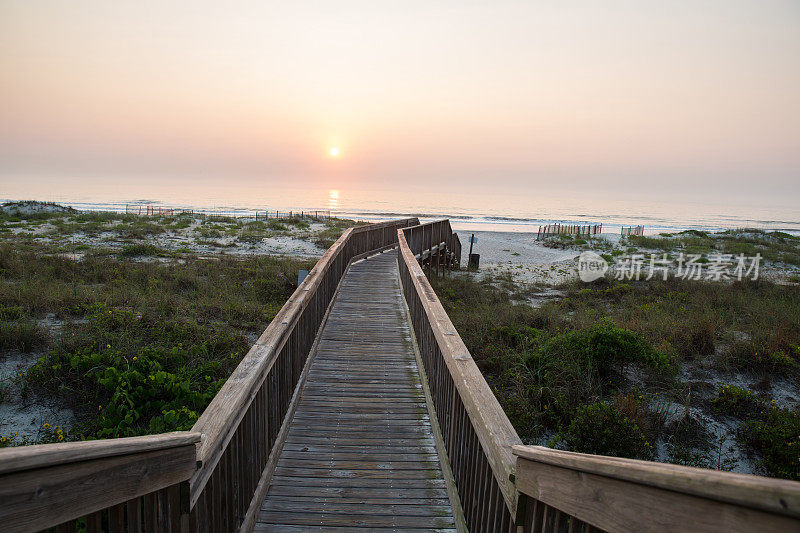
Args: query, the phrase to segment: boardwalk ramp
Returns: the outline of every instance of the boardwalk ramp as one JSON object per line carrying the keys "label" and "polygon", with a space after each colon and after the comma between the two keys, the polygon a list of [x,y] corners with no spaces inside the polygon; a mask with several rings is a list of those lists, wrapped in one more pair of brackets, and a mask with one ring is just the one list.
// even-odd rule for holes
{"label": "boardwalk ramp", "polygon": [[372,531],[455,531],[455,523],[435,442],[415,354],[406,308],[401,295],[396,251],[390,251],[356,262],[347,270],[310,358],[307,374],[304,379],[275,470],[257,520],[256,531],[356,531],[362,527]]}
{"label": "boardwalk ramp", "polygon": [[800,486],[799,482],[523,445],[428,281],[459,265],[462,245],[446,219],[427,223],[411,218],[348,228],[309,272],[189,431],[115,439],[50,444],[0,449],[0,522],[3,533],[34,531],[136,533],[287,531],[359,532],[374,531],[454,531],[519,533],[707,531],[775,532],[800,531]]}

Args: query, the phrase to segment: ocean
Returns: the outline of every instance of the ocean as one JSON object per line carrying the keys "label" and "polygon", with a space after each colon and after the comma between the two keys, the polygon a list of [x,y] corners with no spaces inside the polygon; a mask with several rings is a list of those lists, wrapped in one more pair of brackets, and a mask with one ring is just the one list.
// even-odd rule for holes
{"label": "ocean", "polygon": [[656,201],[610,195],[543,192],[493,193],[462,192],[432,193],[422,190],[404,191],[328,189],[298,189],[269,187],[262,191],[249,189],[245,195],[234,192],[209,197],[190,190],[156,197],[112,198],[84,194],[6,198],[2,201],[34,199],[57,202],[83,210],[100,210],[123,211],[147,205],[188,209],[232,216],[252,216],[256,211],[305,212],[321,211],[335,216],[373,222],[415,215],[424,221],[449,217],[455,230],[482,231],[536,232],[541,224],[603,224],[603,232],[619,232],[621,226],[643,225],[645,234],[654,234],[692,229],[707,231],[748,228],[800,234],[800,208],[796,204],[781,206],[762,206],[720,202],[716,203],[669,200],[661,199]]}

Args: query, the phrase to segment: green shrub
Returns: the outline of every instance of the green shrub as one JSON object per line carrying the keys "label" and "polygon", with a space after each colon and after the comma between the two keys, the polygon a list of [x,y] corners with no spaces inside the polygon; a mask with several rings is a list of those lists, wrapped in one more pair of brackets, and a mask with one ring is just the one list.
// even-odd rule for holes
{"label": "green shrub", "polygon": [[323,249],[329,249],[344,231],[338,227],[328,227],[318,233],[314,237],[313,242],[319,247]]}
{"label": "green shrub", "polygon": [[238,235],[237,239],[238,241],[252,244],[256,244],[261,242],[266,237],[266,233],[262,231],[254,230],[244,230]]}
{"label": "green shrub", "polygon": [[137,239],[141,240],[151,236],[165,232],[165,228],[161,224],[150,222],[139,218],[135,218],[129,222],[122,223],[114,227],[114,230],[122,236],[126,238]]}
{"label": "green shrub", "polygon": [[311,269],[313,261],[265,256],[199,258],[187,255],[180,261],[133,261],[89,254],[79,261],[50,253],[52,249],[41,244],[0,243],[0,337],[3,347],[28,349],[48,340],[43,330],[40,338],[33,334],[36,318],[51,313],[64,321],[59,337],[50,342],[51,348],[27,374],[27,385],[31,391],[59,399],[76,413],[75,439],[147,433],[189,427],[248,348],[247,337],[258,336],[296,288],[297,269]]}
{"label": "green shrub", "polygon": [[[477,279],[459,274],[430,280],[446,310],[507,415],[524,442],[539,442],[548,435],[568,432],[580,407],[605,402],[634,422],[650,444],[663,437],[671,462],[728,470],[734,462],[724,441],[705,430],[707,420],[685,417],[677,424],[666,424],[665,409],[643,399],[635,410],[629,393],[625,402],[618,399],[620,392],[628,393],[629,379],[639,380],[649,393],[674,400],[688,397],[672,362],[704,355],[708,363],[723,363],[722,371],[746,370],[768,378],[794,380],[800,375],[794,365],[800,361],[800,287],[762,282],[709,283],[677,279],[622,283],[604,279],[589,286],[578,282],[561,287],[566,296],[535,307],[515,303],[525,299],[511,297],[520,285],[510,286],[498,276]],[[618,372],[626,361],[634,361],[645,373]],[[604,319],[636,337],[604,329],[597,323]],[[597,361],[594,354],[607,354],[604,361]],[[595,328],[601,331],[593,336],[588,333]],[[742,420],[758,418],[746,414]]]}
{"label": "green shrub", "polygon": [[782,373],[796,373],[800,367],[800,344],[794,345],[790,342],[785,342],[785,349],[770,350],[768,346],[758,349],[755,343],[741,341],[732,344],[726,350],[723,357],[724,362],[733,369],[747,371],[759,374]]}
{"label": "green shrub", "polygon": [[204,223],[217,223],[217,225],[224,224],[229,224],[238,225],[240,221],[236,218],[231,216],[213,215],[209,215]]}
{"label": "green shrub", "polygon": [[692,235],[698,237],[708,237],[708,233],[703,231],[691,229],[689,230],[685,230],[680,232],[679,234],[684,235]]}
{"label": "green shrub", "polygon": [[699,319],[687,324],[674,332],[672,342],[681,357],[690,359],[700,355],[712,355],[715,351],[715,338],[716,334],[713,320],[703,319]]}
{"label": "green shrub", "polygon": [[118,252],[118,255],[122,257],[155,256],[161,256],[166,255],[166,251],[158,246],[148,243],[139,243],[136,244],[125,246]]}
{"label": "green shrub", "polygon": [[293,225],[299,229],[308,229],[310,228],[310,224],[305,220],[300,218],[294,218],[289,220],[289,223]]}
{"label": "green shrub", "polygon": [[633,287],[627,283],[614,283],[613,285],[605,289],[604,290],[604,294],[618,300],[622,298],[625,295],[633,291]]}
{"label": "green shrub", "polygon": [[212,327],[171,319],[152,320],[147,316],[138,316],[129,311],[119,311],[97,304],[88,322],[80,325],[62,339],[58,346],[28,371],[29,381],[38,387],[57,382],[73,391],[73,398],[83,410],[94,408],[95,416],[86,419],[81,429],[85,436],[108,438],[190,429],[199,414],[213,397],[247,349],[247,341],[240,335],[233,335]]}
{"label": "green shrub", "polygon": [[267,225],[262,221],[251,221],[245,224],[246,229],[254,231],[263,231],[267,229]]}
{"label": "green shrub", "polygon": [[577,409],[574,417],[568,428],[564,431],[559,433],[556,439],[564,444],[569,450],[577,452],[620,457],[648,459],[652,457],[652,446],[635,420],[625,415],[613,406],[604,402],[600,402],[582,406]]}
{"label": "green shrub", "polygon": [[687,413],[686,415],[666,424],[663,430],[663,434],[670,463],[703,468],[713,468],[712,461],[712,451],[711,447],[713,436],[701,421]]}
{"label": "green shrub", "polygon": [[9,320],[15,320],[23,318],[25,315],[25,309],[21,306],[10,306],[0,305],[0,320],[6,321]]}
{"label": "green shrub", "polygon": [[779,239],[790,240],[796,240],[800,239],[800,237],[785,232],[777,231],[773,231],[768,234],[774,237]]}
{"label": "green shrub", "polygon": [[759,418],[747,421],[741,429],[740,440],[760,454],[763,465],[771,475],[788,479],[800,480],[800,412],[797,407],[793,409],[783,409],[773,406],[766,408],[759,414]]}
{"label": "green shrub", "polygon": [[743,418],[755,414],[760,408],[762,403],[754,393],[750,391],[734,385],[725,385],[719,389],[717,395],[711,402],[712,410],[718,413]]}
{"label": "green shrub", "polygon": [[651,249],[659,249],[665,251],[669,251],[676,247],[676,240],[667,238],[652,237],[644,236],[628,236],[627,239],[630,244],[637,247]]}
{"label": "green shrub", "polygon": [[753,243],[748,242],[728,241],[724,241],[723,246],[723,252],[736,255],[743,254],[747,256],[753,256],[759,251]]}
{"label": "green shrub", "polygon": [[544,336],[544,331],[525,325],[508,325],[497,328],[497,334],[504,342],[517,349],[523,350],[527,350],[536,345]]}
{"label": "green shrub", "polygon": [[16,201],[6,202],[0,205],[0,220],[17,221],[23,220],[30,221],[40,221],[63,217],[77,212],[77,210],[71,207],[65,206],[52,202],[29,201]]}
{"label": "green shrub", "polygon": [[217,238],[221,238],[222,234],[220,230],[213,227],[209,228],[200,226],[196,230],[204,239]]}
{"label": "green shrub", "polygon": [[[498,329],[498,339],[485,350],[494,353],[482,363],[502,369],[502,388],[498,390],[501,404],[510,411],[509,418],[525,439],[536,435],[525,433],[543,427],[556,428],[568,423],[576,407],[594,401],[610,391],[612,369],[628,362],[657,369],[668,366],[665,356],[654,351],[647,341],[632,332],[618,328],[606,323],[600,323],[587,329],[554,334],[527,326],[505,326]],[[505,351],[507,345],[510,353]]]}
{"label": "green shrub", "polygon": [[185,229],[191,226],[192,222],[192,219],[185,217],[180,217],[175,220],[167,225],[166,227],[172,230],[178,230]]}
{"label": "green shrub", "polygon": [[77,213],[71,217],[71,220],[78,223],[93,222],[106,223],[121,220],[131,222],[137,219],[135,215],[127,215],[119,213],[104,211],[89,211],[87,212],[83,212]]}
{"label": "green shrub", "polygon": [[14,349],[27,353],[32,351],[36,348],[44,345],[47,341],[47,335],[45,331],[34,322],[29,320],[19,320],[21,321],[11,322],[6,321],[0,322],[0,349]]}
{"label": "green shrub", "polygon": [[600,378],[606,378],[614,366],[623,363],[634,363],[645,366],[664,368],[668,367],[668,361],[664,355],[656,352],[644,338],[634,332],[620,328],[606,322],[602,322],[586,330],[572,331],[555,335],[544,342],[538,352],[531,358],[552,358],[556,360],[576,360],[585,370],[589,376],[595,375]]}
{"label": "green shrub", "polygon": [[276,231],[284,231],[288,230],[288,227],[277,219],[269,219],[267,222],[267,226],[269,230]]}

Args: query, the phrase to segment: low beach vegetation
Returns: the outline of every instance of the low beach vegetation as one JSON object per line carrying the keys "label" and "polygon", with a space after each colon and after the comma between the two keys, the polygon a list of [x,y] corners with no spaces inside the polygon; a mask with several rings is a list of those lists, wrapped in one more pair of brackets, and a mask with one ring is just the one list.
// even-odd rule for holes
{"label": "low beach vegetation", "polygon": [[[79,255],[75,245],[14,238],[0,244],[0,363],[8,356],[23,353],[30,362],[22,372],[2,381],[2,401],[41,402],[71,409],[76,416],[70,428],[47,421],[37,434],[21,436],[4,427],[3,446],[80,439],[117,437],[189,429],[241,358],[295,289],[298,269],[311,269],[315,260],[263,255],[199,255],[191,249],[168,250],[148,242],[134,242],[117,247],[83,246]],[[107,223],[117,218],[91,216],[83,224]]]}
{"label": "low beach vegetation", "polygon": [[563,297],[533,306],[525,302],[526,290],[509,276],[476,278],[464,273],[431,280],[444,307],[524,442],[549,445],[582,452],[666,461],[727,470],[749,459],[761,473],[795,479],[800,471],[800,454],[793,452],[800,443],[800,432],[794,430],[799,408],[796,400],[780,391],[800,391],[800,288],[759,281],[716,283],[676,279],[624,282],[603,278],[591,284],[575,282],[562,285]]}
{"label": "low beach vegetation", "polygon": [[630,236],[622,237],[617,244],[603,237],[562,234],[544,239],[543,244],[550,247],[584,250],[591,250],[614,257],[623,254],[665,254],[673,260],[680,254],[701,256],[697,262],[705,263],[709,261],[708,256],[718,254],[744,255],[750,257],[760,254],[763,260],[772,264],[794,267],[800,266],[800,237],[779,231],[768,231],[757,229],[741,229],[716,232],[707,232],[696,230],[688,230],[673,234],[663,233],[658,235]]}
{"label": "low beach vegetation", "polygon": [[[126,248],[121,253],[137,253],[135,245],[140,244],[162,247],[160,256],[165,257],[180,249],[203,253],[224,250],[234,253],[281,253],[282,248],[308,255],[320,256],[346,229],[356,224],[354,220],[331,218],[313,218],[295,215],[255,220],[251,218],[194,214],[189,212],[165,215],[139,215],[109,212],[81,212],[60,205],[37,202],[13,202],[0,206],[0,235],[5,242],[30,243],[60,247],[65,253],[104,247],[116,249]],[[293,241],[301,242],[312,246],[292,245]],[[280,239],[269,243],[265,242],[271,238]]]}

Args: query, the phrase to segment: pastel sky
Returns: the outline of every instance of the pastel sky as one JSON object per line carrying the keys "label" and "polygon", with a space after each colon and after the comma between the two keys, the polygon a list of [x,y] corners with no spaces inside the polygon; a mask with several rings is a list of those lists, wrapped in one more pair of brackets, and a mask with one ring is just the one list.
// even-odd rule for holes
{"label": "pastel sky", "polygon": [[[678,188],[704,194],[723,186],[734,197],[800,201],[800,3],[796,0],[595,1],[393,2],[381,1],[301,2],[233,1],[1,0],[0,5],[0,188],[22,181],[32,187],[85,187],[135,178],[143,184],[166,180],[191,185],[224,178],[230,187],[258,180],[295,186],[349,188],[487,188],[511,194],[521,189],[637,187],[654,195]],[[333,146],[341,148],[338,159],[328,155]]]}

